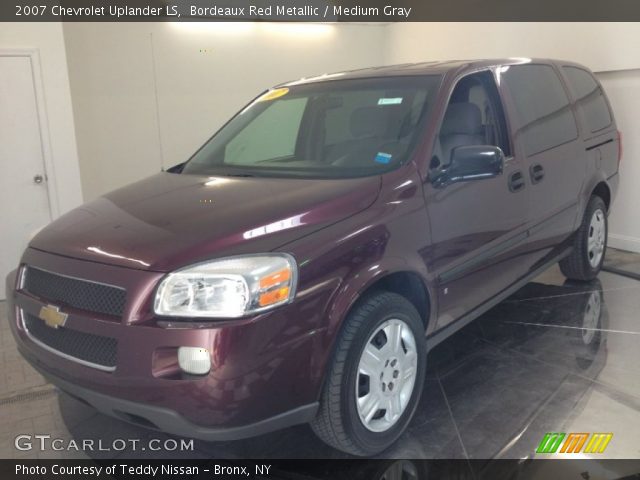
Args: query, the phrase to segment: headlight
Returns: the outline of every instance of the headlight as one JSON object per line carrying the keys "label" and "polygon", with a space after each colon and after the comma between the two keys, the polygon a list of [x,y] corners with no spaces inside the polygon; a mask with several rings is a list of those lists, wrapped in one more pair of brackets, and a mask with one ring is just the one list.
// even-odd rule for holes
{"label": "headlight", "polygon": [[171,273],[164,278],[157,290],[154,305],[156,315],[186,317],[234,318],[263,311],[287,303],[294,297],[297,278],[297,268],[294,258],[287,254],[264,254],[227,258],[199,264]]}

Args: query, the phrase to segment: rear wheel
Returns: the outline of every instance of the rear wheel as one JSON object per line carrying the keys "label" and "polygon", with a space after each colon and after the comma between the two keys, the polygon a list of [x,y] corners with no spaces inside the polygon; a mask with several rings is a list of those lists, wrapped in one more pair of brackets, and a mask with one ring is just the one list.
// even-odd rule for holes
{"label": "rear wheel", "polygon": [[380,452],[392,444],[403,432],[414,414],[423,387],[426,358],[423,323],[414,306],[402,296],[387,292],[379,292],[362,300],[348,316],[338,342],[335,356],[322,394],[318,416],[312,423],[313,430],[321,439],[333,447],[354,455],[372,455]]}
{"label": "rear wheel", "polygon": [[576,234],[573,251],[569,256],[560,261],[560,267],[563,274],[568,278],[574,280],[588,281],[593,279],[597,276],[601,269],[606,249],[608,228],[606,206],[602,198],[593,195],[589,202],[581,225]]}

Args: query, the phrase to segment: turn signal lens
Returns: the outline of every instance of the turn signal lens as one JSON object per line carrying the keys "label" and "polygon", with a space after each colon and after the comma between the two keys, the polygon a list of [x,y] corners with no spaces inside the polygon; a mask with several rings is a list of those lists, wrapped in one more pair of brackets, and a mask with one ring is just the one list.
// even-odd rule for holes
{"label": "turn signal lens", "polygon": [[262,307],[280,303],[287,300],[289,296],[290,290],[289,286],[292,274],[290,266],[288,267],[267,275],[261,278],[259,283],[260,287],[259,304]]}
{"label": "turn signal lens", "polygon": [[260,306],[264,307],[270,305],[279,303],[288,298],[289,294],[289,286],[284,287],[269,291],[261,294],[259,300]]}
{"label": "turn signal lens", "polygon": [[291,277],[291,272],[289,268],[284,269],[264,277],[260,281],[260,287],[263,289],[269,288],[283,283],[288,281]]}

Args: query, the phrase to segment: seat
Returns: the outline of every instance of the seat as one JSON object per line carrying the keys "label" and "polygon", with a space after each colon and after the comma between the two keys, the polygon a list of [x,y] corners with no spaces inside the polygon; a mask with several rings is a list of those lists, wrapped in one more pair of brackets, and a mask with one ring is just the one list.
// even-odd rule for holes
{"label": "seat", "polygon": [[450,163],[453,149],[460,146],[481,145],[485,143],[485,138],[482,132],[482,115],[478,106],[472,103],[462,102],[449,104],[443,122],[439,137],[445,166]]}
{"label": "seat", "polygon": [[392,140],[388,135],[390,120],[389,114],[390,109],[377,106],[359,107],[351,113],[349,126],[352,140],[335,145],[331,149],[327,154],[327,163],[352,167],[375,165],[374,160],[380,147]]}

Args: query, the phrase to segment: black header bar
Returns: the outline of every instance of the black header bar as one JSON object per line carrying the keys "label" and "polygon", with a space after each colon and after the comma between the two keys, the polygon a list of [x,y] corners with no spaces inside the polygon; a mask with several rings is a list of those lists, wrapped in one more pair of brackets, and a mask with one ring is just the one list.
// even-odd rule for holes
{"label": "black header bar", "polygon": [[229,479],[292,480],[379,480],[393,478],[419,480],[447,479],[466,480],[528,480],[532,479],[551,480],[559,479],[624,480],[637,480],[640,476],[640,460],[602,460],[582,459],[552,460],[525,459],[513,460],[373,460],[360,459],[346,460],[147,460],[0,460],[0,477],[4,480],[28,480],[57,479],[61,480],[90,479],[108,480],[112,479],[213,480]]}
{"label": "black header bar", "polygon": [[640,1],[636,0],[436,0],[229,0],[1,0],[0,5],[0,21],[8,22],[61,21],[69,22],[80,21],[118,22],[135,21],[251,21],[323,22],[389,22],[474,21],[640,21]]}

